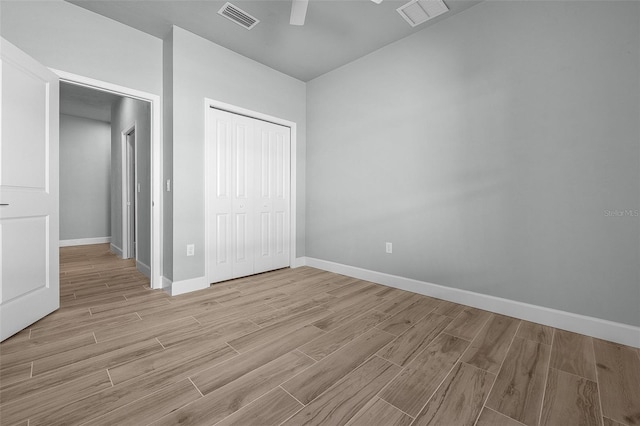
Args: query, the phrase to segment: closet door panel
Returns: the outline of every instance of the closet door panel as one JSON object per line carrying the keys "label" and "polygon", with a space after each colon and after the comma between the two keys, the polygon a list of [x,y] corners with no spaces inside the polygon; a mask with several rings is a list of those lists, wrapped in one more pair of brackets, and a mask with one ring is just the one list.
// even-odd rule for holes
{"label": "closet door panel", "polygon": [[256,132],[256,137],[259,141],[256,151],[260,158],[256,160],[257,174],[256,187],[261,189],[257,203],[257,220],[261,229],[258,238],[261,249],[255,260],[255,272],[261,272],[289,266],[289,207],[290,169],[289,161],[290,143],[289,128],[265,122],[258,122]]}
{"label": "closet door panel", "polygon": [[207,187],[209,192],[208,197],[209,202],[206,216],[209,224],[208,249],[208,276],[209,282],[216,282],[232,278],[232,261],[233,233],[231,216],[233,195],[232,155],[233,151],[233,115],[211,109],[208,121],[208,133],[209,137],[206,162],[214,167],[209,176],[209,181]]}
{"label": "closet door panel", "polygon": [[275,219],[272,226],[273,232],[274,246],[272,269],[281,268],[286,267],[290,265],[290,254],[289,250],[290,240],[290,129],[281,126],[277,126],[274,130],[275,136],[274,145],[274,169],[272,207],[273,215]]}
{"label": "closet door panel", "polygon": [[254,208],[255,189],[253,181],[254,173],[254,149],[253,120],[238,115],[234,117],[234,138],[233,155],[234,159],[233,170],[234,191],[233,204],[234,238],[232,243],[234,252],[233,261],[233,278],[246,276],[254,273],[254,220],[251,216]]}
{"label": "closet door panel", "polygon": [[273,252],[272,224],[273,220],[272,215],[272,189],[273,162],[271,134],[261,123],[257,123],[255,131],[256,139],[256,147],[255,145],[256,159],[255,163],[256,169],[256,178],[255,185],[259,191],[257,195],[255,216],[256,222],[259,228],[256,234],[256,245],[260,248],[255,257],[255,269],[256,273],[267,271],[272,269],[272,261],[271,257]]}

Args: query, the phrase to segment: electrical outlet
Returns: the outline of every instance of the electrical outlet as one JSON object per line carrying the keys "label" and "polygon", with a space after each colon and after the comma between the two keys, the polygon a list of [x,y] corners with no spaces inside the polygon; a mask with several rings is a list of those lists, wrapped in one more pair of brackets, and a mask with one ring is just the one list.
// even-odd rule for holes
{"label": "electrical outlet", "polygon": [[387,242],[386,245],[386,253],[392,253],[392,244],[391,242]]}
{"label": "electrical outlet", "polygon": [[195,252],[195,245],[193,244],[188,244],[187,247],[187,256],[194,256]]}

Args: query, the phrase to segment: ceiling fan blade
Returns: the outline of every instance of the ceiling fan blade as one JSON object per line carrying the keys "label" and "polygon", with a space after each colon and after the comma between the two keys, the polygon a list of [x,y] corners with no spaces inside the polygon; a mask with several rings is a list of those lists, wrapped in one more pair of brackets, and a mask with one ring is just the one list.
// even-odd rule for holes
{"label": "ceiling fan blade", "polygon": [[291,9],[290,22],[291,25],[296,25],[300,26],[304,25],[305,21],[308,4],[309,0],[292,0],[292,5]]}

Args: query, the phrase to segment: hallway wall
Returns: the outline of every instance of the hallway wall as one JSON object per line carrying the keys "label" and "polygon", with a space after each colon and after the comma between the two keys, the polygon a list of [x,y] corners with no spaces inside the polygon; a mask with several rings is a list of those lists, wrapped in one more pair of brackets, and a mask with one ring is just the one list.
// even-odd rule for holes
{"label": "hallway wall", "polygon": [[112,119],[111,132],[111,160],[112,164],[111,189],[111,215],[112,245],[117,253],[121,255],[123,246],[122,233],[122,132],[135,122],[136,126],[137,162],[136,166],[140,190],[137,194],[138,230],[137,248],[138,252],[138,269],[148,276],[151,262],[151,218],[150,214],[151,204],[151,151],[150,105],[146,102],[123,97],[112,106],[111,115]]}
{"label": "hallway wall", "polygon": [[107,237],[111,237],[110,196],[111,134],[110,123],[61,114],[60,119],[60,241]]}

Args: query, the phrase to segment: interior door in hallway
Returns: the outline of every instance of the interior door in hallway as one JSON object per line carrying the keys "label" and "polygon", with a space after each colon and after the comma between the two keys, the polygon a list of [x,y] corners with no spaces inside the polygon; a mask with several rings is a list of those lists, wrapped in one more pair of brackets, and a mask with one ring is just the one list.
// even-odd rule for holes
{"label": "interior door in hallway", "polygon": [[127,254],[126,258],[130,258],[137,259],[137,187],[138,183],[137,171],[136,138],[135,129],[126,134],[126,148],[125,146],[126,156],[125,162],[126,168],[126,181],[125,183],[126,189],[125,193],[126,197],[126,236],[122,245],[127,245]]}
{"label": "interior door in hallway", "polygon": [[290,128],[211,108],[208,112],[207,169],[208,204],[207,208],[208,234],[208,282],[216,282],[289,266],[290,224]]}
{"label": "interior door in hallway", "polygon": [[59,194],[58,190],[59,84],[57,76],[6,40],[0,39],[1,72],[0,145],[0,236],[0,342],[55,310],[59,308]]}

